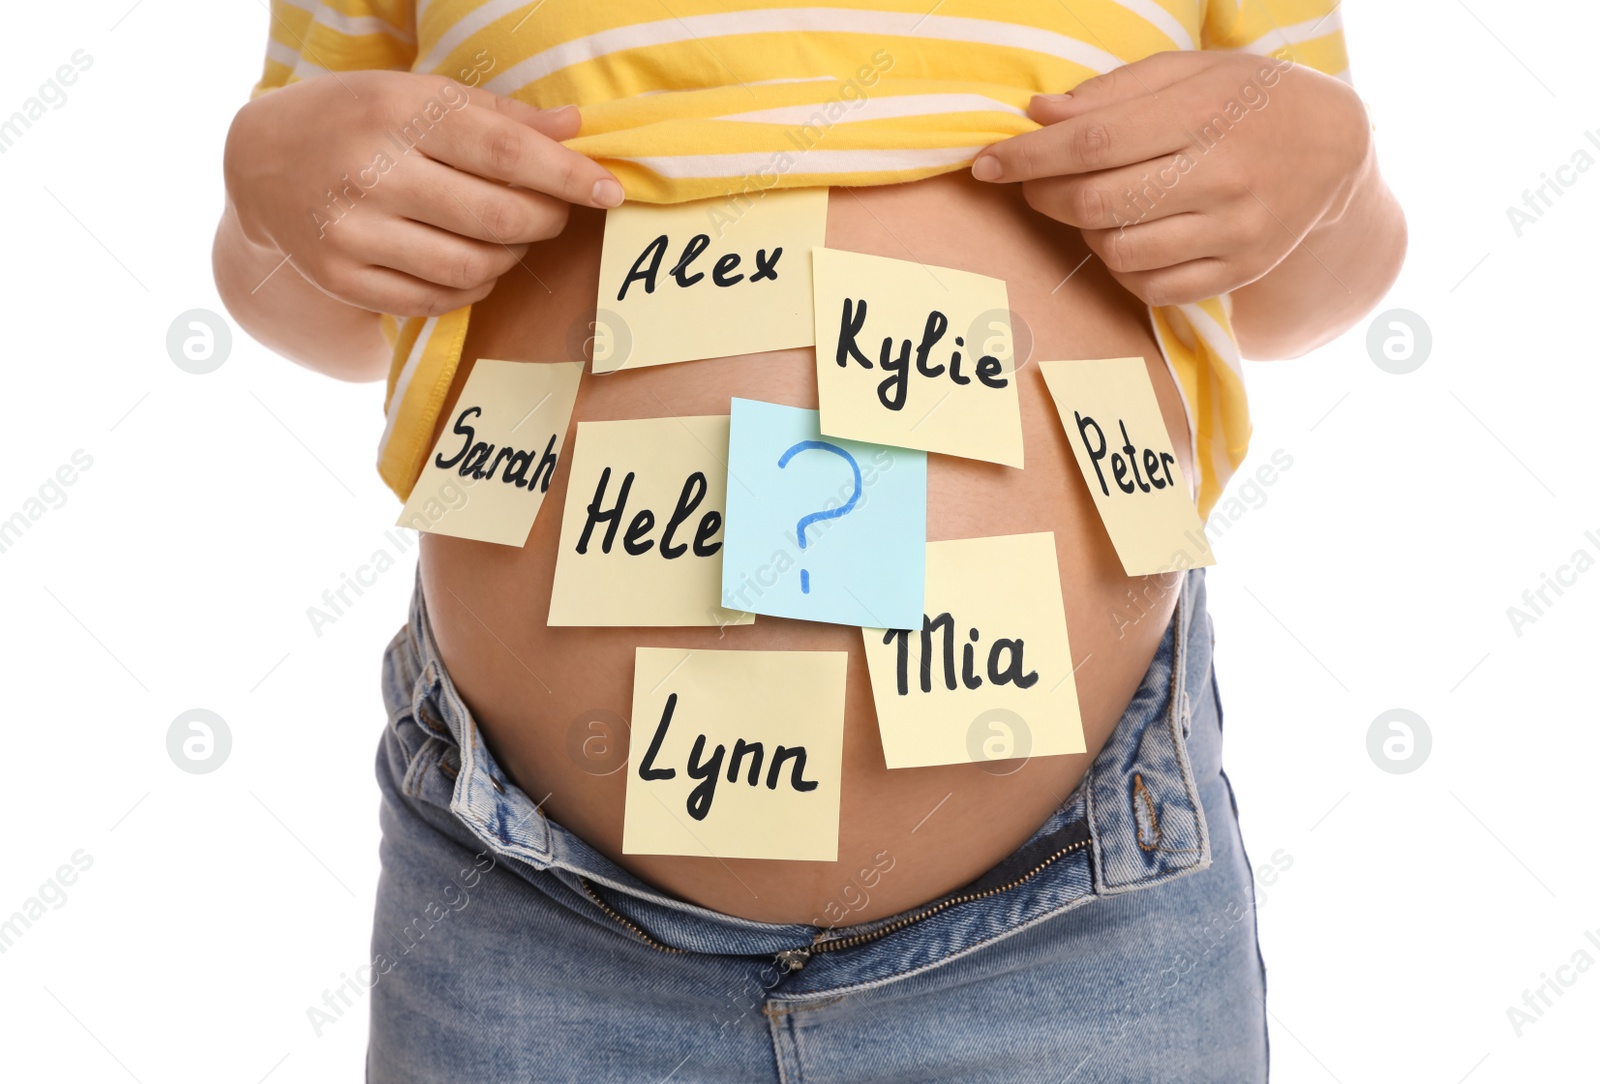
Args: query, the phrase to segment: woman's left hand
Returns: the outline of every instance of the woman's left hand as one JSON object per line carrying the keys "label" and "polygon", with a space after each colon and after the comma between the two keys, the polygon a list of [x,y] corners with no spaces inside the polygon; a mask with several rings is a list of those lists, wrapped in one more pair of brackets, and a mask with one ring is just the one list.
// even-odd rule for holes
{"label": "woman's left hand", "polygon": [[1087,243],[1124,287],[1150,305],[1182,304],[1236,290],[1266,275],[1316,228],[1340,215],[1372,161],[1369,123],[1361,100],[1347,84],[1309,69],[1260,55],[1201,51],[1160,53],[1083,82],[1069,96],[1043,95],[1033,98],[1028,115],[1045,127],[989,146],[975,161],[972,174],[982,182],[1021,182],[1027,202],[1038,212],[1081,229]]}

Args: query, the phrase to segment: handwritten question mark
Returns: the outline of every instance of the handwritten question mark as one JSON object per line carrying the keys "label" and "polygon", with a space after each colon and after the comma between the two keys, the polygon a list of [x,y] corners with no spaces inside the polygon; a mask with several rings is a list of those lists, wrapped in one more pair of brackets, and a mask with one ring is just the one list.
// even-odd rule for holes
{"label": "handwritten question mark", "polygon": [[[803,551],[807,546],[806,529],[816,522],[842,517],[853,510],[862,495],[862,476],[857,460],[842,448],[826,441],[808,440],[794,444],[785,451],[778,461],[779,469],[785,468],[794,456],[808,450],[819,450],[831,452],[843,458],[850,466],[853,473],[854,491],[848,501],[839,508],[814,512],[804,516],[797,521],[796,530],[799,546]],[[810,589],[809,570],[801,569],[801,591],[808,594]]]}

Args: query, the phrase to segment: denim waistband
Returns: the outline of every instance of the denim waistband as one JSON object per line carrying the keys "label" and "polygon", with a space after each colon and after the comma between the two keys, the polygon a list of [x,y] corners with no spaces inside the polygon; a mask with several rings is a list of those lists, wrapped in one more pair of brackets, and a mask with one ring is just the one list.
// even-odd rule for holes
{"label": "denim waistband", "polygon": [[[384,667],[391,733],[402,745],[405,794],[447,810],[489,850],[536,875],[551,874],[663,951],[799,958],[806,982],[786,985],[788,995],[888,980],[940,962],[1091,899],[1147,887],[1210,866],[1210,841],[1195,774],[1220,768],[1220,741],[1214,712],[1191,742],[1192,705],[1210,693],[1212,641],[1202,569],[1185,573],[1173,618],[1137,691],[1080,785],[1027,841],[974,883],[898,916],[838,929],[753,922],[668,896],[622,868],[550,818],[502,772],[440,659],[420,584],[414,593],[409,623],[391,643]],[[901,928],[915,928],[915,938],[896,937]]]}

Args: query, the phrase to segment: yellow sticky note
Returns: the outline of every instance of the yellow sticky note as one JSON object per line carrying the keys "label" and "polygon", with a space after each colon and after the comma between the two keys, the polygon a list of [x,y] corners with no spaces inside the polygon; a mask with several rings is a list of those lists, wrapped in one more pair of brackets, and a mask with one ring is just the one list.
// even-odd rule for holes
{"label": "yellow sticky note", "polygon": [[963,271],[832,249],[817,249],[812,255],[815,289],[816,353],[822,434],[1023,467],[1023,445],[1006,284],[1001,280]]}
{"label": "yellow sticky note", "polygon": [[628,203],[607,212],[599,280],[594,365],[595,373],[813,345],[811,252],[825,241],[828,189],[811,188],[765,192],[742,199],[721,198],[664,206]]}
{"label": "yellow sticky note", "polygon": [[846,652],[706,651],[639,647],[636,656],[623,841],[623,853],[825,861],[837,860],[846,665]]}
{"label": "yellow sticky note", "polygon": [[429,532],[520,547],[524,545],[560,457],[582,373],[582,362],[529,363],[478,359],[396,523]]}
{"label": "yellow sticky note", "polygon": [[887,767],[900,768],[1078,753],[1085,751],[1053,534],[1048,532],[927,543],[925,613],[921,630],[863,629],[868,666]]}
{"label": "yellow sticky note", "polygon": [[1126,573],[1132,577],[1213,565],[1215,561],[1185,477],[1180,470],[1143,357],[1044,362],[1040,365],[1075,457]]}
{"label": "yellow sticky note", "polygon": [[571,464],[548,622],[550,626],[721,626],[752,623],[754,615],[721,608],[722,554],[730,419],[725,415],[578,423]]}

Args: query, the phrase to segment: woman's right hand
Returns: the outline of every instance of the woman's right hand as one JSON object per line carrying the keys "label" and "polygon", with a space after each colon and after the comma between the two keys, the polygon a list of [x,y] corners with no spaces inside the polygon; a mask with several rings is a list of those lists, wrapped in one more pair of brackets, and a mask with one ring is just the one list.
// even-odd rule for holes
{"label": "woman's right hand", "polygon": [[341,302],[369,311],[404,316],[435,316],[470,304],[488,295],[498,277],[521,259],[530,243],[554,237],[564,229],[570,204],[606,209],[622,203],[624,190],[608,170],[559,144],[577,134],[580,121],[576,108],[543,110],[438,76],[391,71],[359,71],[314,77],[264,94],[240,109],[227,138],[224,169],[230,207],[247,242],[281,254],[311,284]]}

